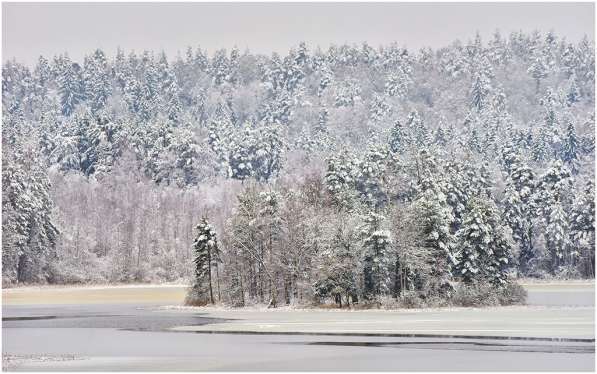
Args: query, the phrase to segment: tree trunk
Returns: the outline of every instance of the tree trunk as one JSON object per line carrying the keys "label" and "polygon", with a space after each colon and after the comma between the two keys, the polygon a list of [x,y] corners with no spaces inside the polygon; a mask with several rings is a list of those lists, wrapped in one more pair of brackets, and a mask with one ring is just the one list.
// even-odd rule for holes
{"label": "tree trunk", "polygon": [[271,278],[270,280],[270,288],[271,298],[269,303],[268,308],[271,307],[275,308],[277,305],[277,293],[275,289],[274,282]]}
{"label": "tree trunk", "polygon": [[208,276],[209,286],[210,300],[211,304],[215,304],[213,294],[212,282],[211,269],[211,249],[208,248]]}
{"label": "tree trunk", "polygon": [[221,302],[221,292],[220,285],[219,268],[217,262],[216,263],[216,279],[217,287],[218,297],[218,301]]}

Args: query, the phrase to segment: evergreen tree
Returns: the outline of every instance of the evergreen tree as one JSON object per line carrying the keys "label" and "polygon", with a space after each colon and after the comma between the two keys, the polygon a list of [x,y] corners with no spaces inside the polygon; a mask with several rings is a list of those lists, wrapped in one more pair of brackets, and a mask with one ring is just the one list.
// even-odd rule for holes
{"label": "evergreen tree", "polygon": [[72,170],[79,171],[87,175],[94,174],[97,161],[97,151],[90,136],[90,130],[95,119],[88,111],[82,111],[71,117],[62,132],[57,139],[57,146],[52,153],[52,158],[60,167],[64,171]]}
{"label": "evergreen tree", "polygon": [[566,95],[567,101],[568,106],[572,106],[574,104],[579,102],[581,98],[581,96],[577,83],[577,79],[575,74],[572,74],[569,79],[567,91]]}
{"label": "evergreen tree", "polygon": [[407,119],[406,124],[408,128],[411,135],[410,135],[414,142],[418,147],[423,147],[431,143],[429,136],[428,130],[423,121],[418,111],[414,110],[409,113]]}
{"label": "evergreen tree", "polygon": [[408,147],[410,142],[407,134],[400,121],[396,120],[391,130],[390,136],[389,147],[391,152],[401,154],[405,152]]}
{"label": "evergreen tree", "polygon": [[569,220],[570,224],[572,239],[581,252],[575,255],[580,257],[582,266],[581,271],[584,276],[591,277],[595,277],[595,198],[594,185],[592,181],[587,181],[584,190],[576,197]]}
{"label": "evergreen tree", "polygon": [[370,119],[374,124],[378,124],[390,115],[391,115],[392,109],[390,105],[386,101],[382,95],[375,94],[370,107],[369,111]]}
{"label": "evergreen tree", "polygon": [[3,282],[7,284],[40,282],[44,283],[52,278],[51,265],[56,255],[55,249],[60,234],[55,224],[53,214],[54,204],[50,195],[50,184],[44,164],[40,158],[38,153],[21,139],[15,145],[8,145],[3,138],[2,207],[2,226],[3,230],[2,251],[2,266]]}
{"label": "evergreen tree", "polygon": [[381,215],[371,212],[370,211],[364,219],[365,223],[362,231],[364,250],[364,287],[363,291],[365,300],[374,300],[388,293],[390,284],[389,262],[390,262],[389,253],[391,241],[389,232],[383,228],[383,222],[385,218]]}
{"label": "evergreen tree", "polygon": [[370,207],[380,207],[386,203],[387,197],[383,187],[384,183],[384,174],[386,170],[386,162],[388,158],[388,150],[384,147],[370,147],[362,159],[355,164],[354,173],[355,188],[360,194],[361,200]]}
{"label": "evergreen tree", "polygon": [[84,100],[84,86],[80,67],[77,63],[72,63],[67,59],[62,70],[59,72],[58,83],[58,88],[62,112],[66,116],[72,115],[77,105]]}
{"label": "evergreen tree", "polygon": [[461,227],[456,234],[460,244],[460,251],[457,256],[458,260],[457,265],[458,274],[464,282],[469,284],[478,281],[486,280],[495,285],[502,285],[506,283],[507,277],[507,271],[510,261],[510,246],[507,241],[506,233],[500,222],[496,207],[488,200],[481,198],[473,198],[469,202],[465,216]]}
{"label": "evergreen tree", "polygon": [[532,147],[532,151],[533,159],[538,162],[541,163],[548,161],[552,155],[551,138],[549,134],[553,132],[544,124],[539,127],[538,133],[533,139]]}
{"label": "evergreen tree", "polygon": [[432,292],[441,293],[449,292],[451,289],[450,282],[452,268],[456,263],[454,252],[455,239],[450,229],[453,219],[449,206],[447,204],[445,195],[441,192],[428,189],[421,194],[415,202],[415,210],[423,241],[423,246],[431,253],[428,263],[431,269],[431,278],[429,287]]}
{"label": "evergreen tree", "polygon": [[536,56],[533,62],[527,71],[536,82],[536,92],[538,93],[540,88],[541,80],[547,77],[547,68],[543,59],[541,56]]}
{"label": "evergreen tree", "polygon": [[533,236],[534,228],[534,219],[535,204],[534,200],[535,186],[534,174],[529,166],[523,161],[519,155],[512,152],[510,156],[511,162],[507,178],[503,201],[505,222],[509,225],[512,231],[512,237],[517,244],[519,249],[519,256],[518,260],[520,273],[525,274],[530,270],[531,262],[535,257],[534,242]]}
{"label": "evergreen tree", "polygon": [[40,87],[46,87],[47,84],[49,84],[52,77],[52,71],[48,60],[44,56],[39,56],[37,64],[35,68],[34,74],[36,82]]}
{"label": "evergreen tree", "polygon": [[408,88],[410,83],[410,78],[401,68],[397,68],[397,69],[389,74],[386,81],[385,86],[385,92],[389,97],[405,98],[408,92]]}
{"label": "evergreen tree", "polygon": [[361,95],[361,89],[359,86],[357,81],[353,79],[349,79],[341,82],[336,82],[335,89],[335,96],[334,101],[336,107],[352,107],[357,101],[361,100],[360,93]]}
{"label": "evergreen tree", "polygon": [[277,176],[282,166],[286,146],[283,141],[282,130],[279,125],[274,124],[270,125],[263,125],[258,128],[254,139],[256,140],[252,169],[257,180],[266,182]]}
{"label": "evergreen tree", "polygon": [[324,182],[327,190],[330,194],[334,205],[339,209],[352,209],[354,206],[355,176],[355,165],[354,161],[350,156],[346,150],[337,154],[331,155],[327,160],[327,168],[324,178]]}
{"label": "evergreen tree", "polygon": [[563,209],[561,202],[557,201],[552,201],[546,223],[545,234],[548,252],[550,253],[551,259],[551,264],[552,272],[557,273],[560,267],[565,265],[567,259],[570,260],[568,254],[570,249],[569,230],[569,225],[567,217]]}
{"label": "evergreen tree", "polygon": [[246,147],[245,144],[240,143],[232,145],[234,146],[231,149],[231,155],[229,159],[229,177],[243,181],[253,176],[254,175],[252,157],[251,149]]}
{"label": "evergreen tree", "polygon": [[491,88],[488,77],[481,73],[478,73],[474,76],[471,91],[471,106],[478,111],[482,110],[489,95]]}
{"label": "evergreen tree", "polygon": [[572,179],[570,171],[566,168],[560,160],[555,160],[551,164],[546,173],[542,176],[538,185],[535,199],[539,215],[541,217],[543,225],[543,235],[545,239],[547,250],[551,257],[551,270],[554,274],[560,266],[565,265],[565,260],[569,246],[569,239],[570,233],[568,219],[564,212],[569,210],[571,202],[568,192],[572,186]]}
{"label": "evergreen tree", "polygon": [[164,87],[162,91],[164,94],[164,99],[163,97],[165,107],[164,111],[166,114],[169,120],[175,123],[179,123],[182,110],[180,99],[180,91],[177,80],[176,76],[172,72],[168,71],[167,77],[163,83]]}
{"label": "evergreen tree", "polygon": [[191,303],[202,305],[208,303],[215,304],[213,292],[212,268],[220,259],[220,252],[218,247],[217,236],[215,231],[208,221],[204,216],[201,223],[196,226],[197,234],[193,243],[195,270],[195,275],[192,292],[192,298]]}
{"label": "evergreen tree", "polygon": [[575,129],[574,124],[570,121],[568,121],[564,143],[562,147],[562,161],[569,165],[572,172],[577,174],[578,168],[578,154],[579,143],[577,138]]}
{"label": "evergreen tree", "polygon": [[111,84],[108,69],[108,63],[104,54],[104,52],[98,49],[92,55],[85,58],[84,71],[83,75],[85,83],[85,92],[87,101],[89,106],[93,112],[96,112],[104,107],[111,93]]}
{"label": "evergreen tree", "polygon": [[574,74],[575,70],[578,65],[578,61],[577,52],[573,44],[568,43],[565,48],[562,54],[561,59],[561,69],[565,74],[568,79]]}
{"label": "evergreen tree", "polygon": [[213,78],[213,81],[216,86],[218,86],[228,81],[231,77],[230,72],[230,62],[227,56],[226,50],[222,49],[215,52],[210,67],[210,73]]}

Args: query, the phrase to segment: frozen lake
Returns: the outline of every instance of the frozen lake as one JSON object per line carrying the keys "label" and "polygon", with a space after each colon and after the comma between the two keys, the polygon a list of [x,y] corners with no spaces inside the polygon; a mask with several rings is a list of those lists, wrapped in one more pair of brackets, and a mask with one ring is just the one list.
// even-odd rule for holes
{"label": "frozen lake", "polygon": [[[37,291],[35,301],[44,303],[32,304],[26,291],[10,291],[3,293],[3,352],[9,359],[3,363],[8,370],[38,371],[97,371],[132,370],[155,371],[244,370],[385,370],[389,371],[480,370],[530,370],[553,371],[594,370],[594,342],[575,341],[574,338],[594,338],[594,285],[529,285],[530,307],[491,308],[486,310],[462,308],[449,311],[374,311],[352,312],[328,311],[174,310],[162,309],[159,305],[174,305],[184,288],[158,287],[159,300],[152,296],[154,287],[85,290],[80,289]],[[265,332],[283,329],[340,332],[347,323],[353,329],[405,329],[427,333],[432,329],[444,328],[460,335],[472,335],[467,329],[505,330],[533,326],[530,335],[570,338],[570,341],[476,339],[429,337],[420,338],[364,336],[210,334],[165,331],[178,325],[214,330],[240,325]],[[73,294],[82,297],[82,303],[73,305],[66,303]],[[47,291],[57,304],[46,303]],[[495,332],[480,332],[475,335],[501,335]],[[126,300],[118,299],[120,293],[126,293]],[[89,296],[89,292],[101,292],[95,297]]]}

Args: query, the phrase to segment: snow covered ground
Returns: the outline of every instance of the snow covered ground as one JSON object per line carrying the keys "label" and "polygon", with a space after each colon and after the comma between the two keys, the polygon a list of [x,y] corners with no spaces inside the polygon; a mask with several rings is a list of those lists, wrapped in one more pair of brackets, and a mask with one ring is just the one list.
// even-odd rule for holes
{"label": "snow covered ground", "polygon": [[196,326],[173,327],[177,331],[276,333],[323,333],[346,334],[417,335],[477,336],[562,338],[571,338],[594,339],[594,307],[565,307],[517,306],[497,308],[466,308],[382,311],[374,310],[328,312],[317,310],[282,310],[270,313],[259,310],[227,310],[203,308],[202,312],[205,317],[228,319],[226,322]]}
{"label": "snow covered ground", "polygon": [[[179,308],[184,300],[188,285],[178,283],[176,284],[135,284],[103,285],[34,286],[10,288],[2,290],[2,304],[16,305],[23,304],[72,304],[95,303],[154,303],[172,306],[172,309]],[[575,305],[590,306],[595,304],[595,280],[573,280],[569,281],[555,280],[529,280],[525,279],[520,282],[529,292],[528,305]],[[273,311],[265,307],[250,307],[246,310],[255,309],[266,311]],[[288,309],[287,307],[273,309],[280,310]],[[233,309],[223,307],[223,309]]]}
{"label": "snow covered ground", "polygon": [[2,289],[2,304],[17,305],[48,304],[68,304],[141,303],[178,304],[182,304],[186,294],[187,286],[179,284],[149,285],[120,285],[66,286],[45,286]]}

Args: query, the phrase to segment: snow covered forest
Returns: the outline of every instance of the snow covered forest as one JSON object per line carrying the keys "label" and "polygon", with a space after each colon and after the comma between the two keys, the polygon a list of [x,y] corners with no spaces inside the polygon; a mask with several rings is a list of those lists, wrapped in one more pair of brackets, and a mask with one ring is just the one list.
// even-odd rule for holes
{"label": "snow covered forest", "polygon": [[[195,47],[170,57],[159,51],[116,51],[113,58],[97,49],[78,62],[66,55],[42,56],[32,68],[15,61],[5,61],[2,73],[3,124],[2,129],[2,285],[41,283],[186,282],[210,276],[215,299],[237,306],[255,302],[278,304],[330,300],[337,302],[441,297],[454,291],[454,284],[482,284],[497,290],[519,277],[593,278],[595,274],[594,191],[594,73],[595,53],[592,39],[570,42],[553,32],[496,34],[487,40],[473,34],[468,42],[457,41],[440,49],[407,50],[398,45],[337,45],[324,50],[302,43],[281,56],[221,49],[212,54]],[[207,247],[209,256],[196,255]]]}

